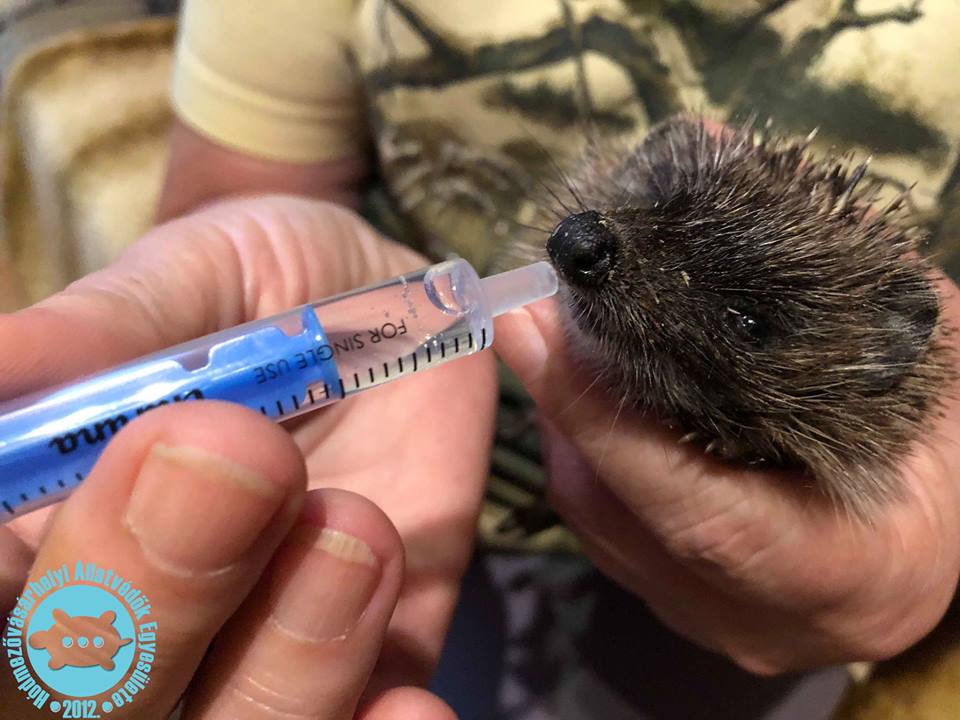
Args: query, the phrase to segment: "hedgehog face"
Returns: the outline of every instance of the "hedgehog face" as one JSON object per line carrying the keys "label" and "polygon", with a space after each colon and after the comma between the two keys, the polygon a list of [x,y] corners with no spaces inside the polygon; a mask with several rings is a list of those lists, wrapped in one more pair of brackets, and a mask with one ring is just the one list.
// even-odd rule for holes
{"label": "hedgehog face", "polygon": [[894,208],[872,209],[863,166],[849,168],[843,162],[811,160],[802,144],[755,140],[748,130],[711,135],[700,122],[680,117],[658,126],[634,152],[590,166],[580,188],[586,209],[563,218],[547,240],[547,252],[562,278],[575,342],[611,378],[611,386],[639,407],[659,414],[716,443],[724,454],[813,467],[822,474],[845,473],[845,465],[884,458],[904,444],[928,409],[944,369],[931,350],[937,335],[939,304],[928,265],[915,254],[915,240],[893,221]]}

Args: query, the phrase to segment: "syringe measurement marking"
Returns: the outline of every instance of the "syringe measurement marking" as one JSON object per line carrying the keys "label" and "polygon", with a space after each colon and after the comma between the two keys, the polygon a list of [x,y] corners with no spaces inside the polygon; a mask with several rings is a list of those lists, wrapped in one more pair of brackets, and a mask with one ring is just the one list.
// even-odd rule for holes
{"label": "syringe measurement marking", "polygon": [[340,358],[345,354],[361,350],[368,346],[392,341],[406,335],[408,331],[405,317],[396,322],[389,322],[348,335],[331,338],[331,342],[323,344],[283,357],[274,359],[252,369],[257,384],[264,384],[278,379],[296,370],[302,370],[312,367],[317,367]]}
{"label": "syringe measurement marking", "polygon": [[[422,350],[426,356],[426,364],[430,366],[434,361],[433,354],[429,345],[425,345],[410,354],[413,367],[411,372],[418,372],[420,368],[418,352]],[[281,399],[277,399],[275,403],[280,418],[288,414]],[[313,388],[307,388],[307,396],[311,405],[318,403]],[[15,509],[6,499],[0,502],[9,515],[15,514]],[[377,382],[376,374],[372,366],[366,369],[372,386]],[[301,403],[296,394],[290,396],[294,410],[301,410]],[[453,356],[459,354],[461,350],[460,336],[455,336]],[[342,379],[339,379],[340,397],[345,399],[346,389]],[[323,387],[324,399],[330,399],[330,389],[328,384],[324,382]],[[389,363],[383,362],[384,378],[390,378],[390,370]],[[486,328],[482,329],[480,349],[486,347]],[[362,388],[358,373],[354,373],[355,386],[358,391]],[[473,349],[474,345],[473,333],[468,331],[468,347]],[[399,373],[404,373],[403,357],[397,357]],[[445,341],[441,341],[441,358],[447,358]],[[83,482],[84,476],[78,472],[74,474],[76,483]],[[61,477],[57,482],[58,487],[65,490],[67,485]],[[42,485],[38,487],[40,494],[44,495],[48,494],[48,489]],[[20,493],[20,497],[23,502],[29,502],[30,498],[26,493]],[[265,406],[260,406],[261,414],[269,415]]]}
{"label": "syringe measurement marking", "polygon": [[[419,372],[422,361],[425,365],[431,365],[436,361],[430,345],[425,344],[419,347],[408,356],[412,362],[413,366],[411,372]],[[359,391],[365,388],[364,381],[360,380],[361,369],[353,373],[354,387],[350,392]],[[369,386],[373,386],[379,382],[373,366],[368,366],[366,375],[369,379]],[[389,362],[383,362],[383,379],[390,379],[390,366]],[[454,355],[460,354],[460,336],[454,336]],[[446,341],[441,341],[441,358],[447,359]],[[398,356],[397,361],[398,370],[402,374],[404,370],[403,356]],[[311,405],[315,404],[316,400],[312,388],[307,390]],[[339,382],[341,389],[341,398],[345,398],[347,390],[341,378]],[[329,398],[329,387],[324,383],[324,397]],[[469,333],[470,341],[467,346],[473,348],[472,333]],[[296,398],[293,398],[295,408],[299,410],[299,404]],[[484,329],[483,344],[486,344],[486,334]],[[425,361],[420,357],[421,352],[426,355]],[[282,409],[280,413],[282,417],[285,413]]]}
{"label": "syringe measurement marking", "polygon": [[[14,509],[7,500],[0,501],[0,505],[11,515],[16,514]],[[23,503],[29,502],[30,498],[25,492],[21,492],[20,497]],[[47,495],[48,491],[44,484],[37,487],[42,495]],[[75,472],[75,479],[78,484],[84,479],[84,476],[78,472]],[[62,478],[58,478],[57,483],[60,488],[66,488],[66,484]]]}
{"label": "syringe measurement marking", "polygon": [[[278,417],[282,417],[289,414],[284,408],[282,400],[277,399],[275,403],[278,413]],[[291,394],[290,398],[293,406],[293,411],[301,410],[301,403],[297,395]],[[312,388],[308,388],[307,391],[310,405],[314,405],[317,401]],[[263,415],[270,416],[265,406],[261,405],[260,410]],[[329,397],[328,387],[324,384],[325,397]]]}

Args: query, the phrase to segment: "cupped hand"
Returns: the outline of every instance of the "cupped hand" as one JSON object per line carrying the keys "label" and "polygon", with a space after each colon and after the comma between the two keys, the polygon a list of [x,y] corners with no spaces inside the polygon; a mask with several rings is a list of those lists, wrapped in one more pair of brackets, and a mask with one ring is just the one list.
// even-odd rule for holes
{"label": "cupped hand", "polygon": [[[426,682],[438,656],[472,545],[486,475],[496,392],[492,357],[480,354],[392,384],[299,419],[287,432],[241,408],[211,402],[164,408],[132,422],[114,439],[92,475],[60,508],[31,514],[0,530],[0,605],[9,608],[36,556],[33,573],[65,557],[121,567],[138,576],[169,631],[167,651],[159,650],[149,707],[157,711],[191,685],[193,717],[274,717],[277,712],[307,717],[350,717],[361,691],[377,713],[424,711],[428,717],[449,717],[449,709],[420,691],[394,689]],[[416,254],[384,240],[353,214],[336,206],[286,197],[265,197],[221,203],[153,230],[112,265],[31,308],[0,318],[0,397],[12,397],[202,335],[426,265]],[[337,570],[325,581],[312,571],[304,548],[328,549],[330,538],[356,537],[378,580],[367,580],[369,619],[360,659],[323,650],[300,663],[313,641],[312,613],[338,592]],[[299,628],[287,633],[272,613],[294,582],[290,605],[304,614]],[[143,501],[140,486],[152,465],[155,487],[176,476],[182,486]],[[218,637],[207,667],[192,680],[208,643]],[[340,689],[322,679],[330,672],[355,678]],[[349,601],[368,601],[344,582]],[[302,484],[324,491],[308,495],[302,510]],[[460,402],[436,403],[436,397],[457,397]],[[423,432],[408,432],[413,421]]]}
{"label": "cupped hand", "polygon": [[[945,398],[945,415],[930,428],[926,442],[904,461],[905,498],[882,509],[871,526],[848,518],[807,488],[805,479],[795,475],[744,468],[713,459],[694,447],[678,443],[678,436],[623,407],[609,390],[592,384],[593,375],[569,355],[555,301],[545,301],[502,317],[496,327],[498,352],[530,391],[543,414],[551,499],[599,567],[646,602],[665,623],[690,639],[727,655],[749,670],[765,674],[848,661],[880,659],[897,653],[923,636],[941,617],[955,591],[960,563],[960,396],[953,387]],[[943,281],[946,323],[960,327],[960,304],[954,284]]]}

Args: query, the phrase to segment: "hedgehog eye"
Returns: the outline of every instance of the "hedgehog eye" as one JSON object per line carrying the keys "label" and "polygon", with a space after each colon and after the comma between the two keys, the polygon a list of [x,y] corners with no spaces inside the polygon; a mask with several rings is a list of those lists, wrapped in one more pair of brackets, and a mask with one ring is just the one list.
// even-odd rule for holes
{"label": "hedgehog eye", "polygon": [[753,345],[763,345],[770,339],[771,331],[771,326],[765,317],[754,309],[739,309],[732,307],[726,307],[726,320],[739,338]]}

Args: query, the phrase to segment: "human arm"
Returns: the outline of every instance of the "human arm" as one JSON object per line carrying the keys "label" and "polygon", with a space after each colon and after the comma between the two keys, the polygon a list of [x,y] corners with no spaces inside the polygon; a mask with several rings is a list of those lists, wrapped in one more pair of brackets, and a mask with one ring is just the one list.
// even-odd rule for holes
{"label": "human arm", "polygon": [[181,216],[205,204],[228,197],[273,193],[301,195],[329,201],[354,209],[359,206],[359,194],[367,173],[367,159],[357,154],[334,159],[311,162],[296,162],[259,157],[218,143],[195,130],[181,120],[175,118],[170,136],[170,147],[166,171],[157,209],[157,220],[161,222]]}

